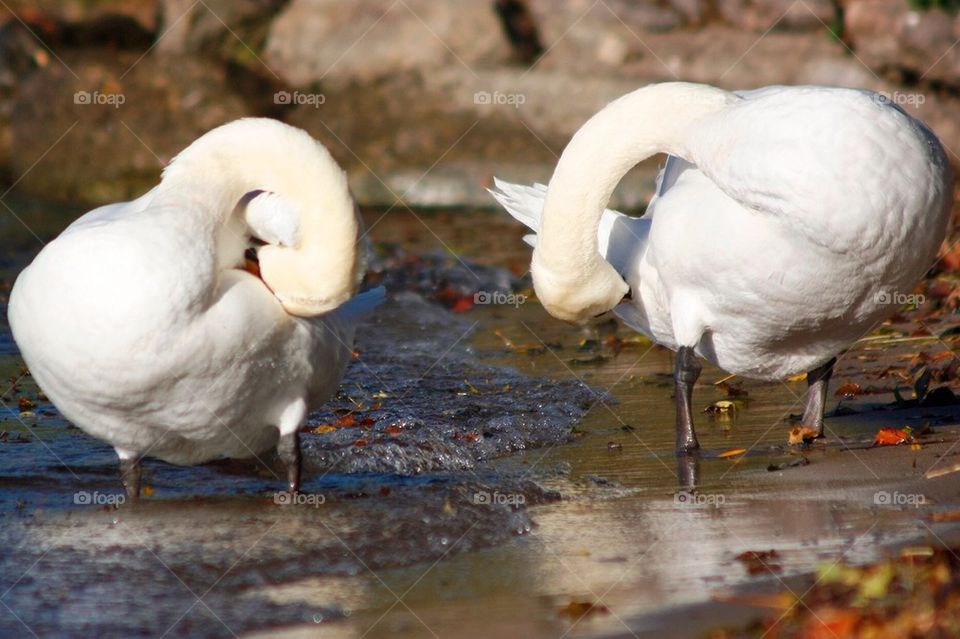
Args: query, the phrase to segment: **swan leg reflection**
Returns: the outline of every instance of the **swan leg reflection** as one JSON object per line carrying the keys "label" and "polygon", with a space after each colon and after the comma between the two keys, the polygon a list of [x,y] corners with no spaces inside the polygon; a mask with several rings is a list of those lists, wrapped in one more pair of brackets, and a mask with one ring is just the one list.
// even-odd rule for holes
{"label": "swan leg reflection", "polygon": [[134,501],[138,500],[140,492],[142,473],[142,468],[140,459],[137,455],[130,456],[120,453],[119,465],[121,480],[125,490],[127,501]]}
{"label": "swan leg reflection", "polygon": [[825,364],[808,372],[807,377],[808,387],[802,420],[803,425],[816,431],[818,439],[824,436],[824,421],[823,417],[826,403],[827,391],[836,358],[832,358]]}
{"label": "swan leg reflection", "polygon": [[281,435],[277,446],[277,451],[278,455],[285,465],[287,470],[288,490],[292,493],[297,493],[300,489],[301,473],[301,458],[299,432],[295,431],[292,433]]}
{"label": "swan leg reflection", "polygon": [[674,374],[676,405],[676,450],[678,454],[684,454],[697,450],[699,446],[694,429],[692,414],[692,395],[693,387],[701,372],[702,368],[692,347],[682,346],[677,352],[676,365]]}

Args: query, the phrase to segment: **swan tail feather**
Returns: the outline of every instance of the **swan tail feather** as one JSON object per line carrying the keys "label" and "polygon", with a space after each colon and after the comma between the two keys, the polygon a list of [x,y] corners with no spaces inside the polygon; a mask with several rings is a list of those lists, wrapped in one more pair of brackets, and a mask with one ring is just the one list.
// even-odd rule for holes
{"label": "swan tail feather", "polygon": [[[496,200],[510,215],[536,233],[539,232],[541,218],[547,190],[545,185],[537,183],[531,186],[510,183],[494,177],[495,189],[487,189]],[[523,238],[528,244],[535,245],[535,240],[528,239],[530,235]]]}

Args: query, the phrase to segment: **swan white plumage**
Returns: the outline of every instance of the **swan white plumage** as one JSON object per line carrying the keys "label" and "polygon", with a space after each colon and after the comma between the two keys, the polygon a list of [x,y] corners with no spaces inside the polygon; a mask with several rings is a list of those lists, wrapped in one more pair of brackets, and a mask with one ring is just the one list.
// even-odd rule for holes
{"label": "swan white plumage", "polygon": [[[297,491],[300,481],[299,432],[309,411],[334,393],[350,359],[355,324],[384,298],[382,288],[354,296],[365,262],[358,240],[359,218],[344,174],[325,148],[303,131],[270,119],[241,119],[212,130],[181,152],[165,169],[160,184],[136,200],[104,206],[82,216],[46,246],[17,279],[8,303],[12,335],[37,382],[66,418],[86,432],[113,445],[119,454],[124,483],[132,499],[139,495],[140,458],[148,455],[175,464],[196,464],[219,457],[250,457],[275,446],[288,467],[290,491]],[[255,242],[260,271],[245,268],[245,252]]]}
{"label": "swan white plumage", "polygon": [[[815,86],[776,87],[733,93],[709,86],[686,83],[663,83],[641,88],[609,104],[583,125],[563,152],[549,185],[519,186],[497,180],[493,195],[514,217],[535,231],[531,270],[536,292],[548,313],[576,323],[613,309],[626,324],[677,352],[677,449],[682,452],[698,448],[691,417],[691,392],[701,369],[694,353],[733,373],[759,379],[781,379],[807,370],[809,386],[803,421],[822,435],[826,389],[836,355],[898,308],[889,302],[908,292],[931,264],[944,236],[952,199],[952,178],[943,149],[932,131],[877,94],[860,90]],[[633,165],[658,153],[669,154],[646,214],[635,219],[605,208],[616,185]]]}

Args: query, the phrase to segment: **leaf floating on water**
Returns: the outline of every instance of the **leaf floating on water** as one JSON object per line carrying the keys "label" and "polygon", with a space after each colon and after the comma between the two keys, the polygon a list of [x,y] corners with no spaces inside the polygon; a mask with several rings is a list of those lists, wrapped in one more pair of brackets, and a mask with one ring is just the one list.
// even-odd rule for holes
{"label": "leaf floating on water", "polygon": [[748,451],[744,448],[735,448],[723,452],[718,455],[719,458],[725,458],[736,457],[742,455]]}
{"label": "leaf floating on water", "polygon": [[148,497],[153,496],[156,490],[150,485],[144,485],[141,490],[142,495]]}
{"label": "leaf floating on water", "polygon": [[359,439],[354,442],[353,441],[353,446],[358,447],[362,447],[367,446],[368,442],[363,439]]}
{"label": "leaf floating on water", "polygon": [[20,412],[22,413],[30,411],[35,407],[35,403],[28,398],[21,395],[18,400],[18,407]]}
{"label": "leaf floating on water", "polygon": [[816,430],[803,426],[798,426],[791,429],[788,438],[788,445],[795,445],[808,444],[817,438],[818,434]]}
{"label": "leaf floating on water", "polygon": [[802,373],[799,373],[795,375],[788,377],[786,381],[789,382],[796,382],[805,381],[807,377],[806,371]]}
{"label": "leaf floating on water", "polygon": [[580,601],[572,601],[565,606],[559,609],[558,613],[562,616],[567,616],[574,619],[579,619],[585,616],[600,613],[605,614],[609,613],[609,609],[605,606],[601,604],[595,604],[590,602]]}
{"label": "leaf floating on water", "polygon": [[727,400],[718,400],[705,408],[702,412],[716,416],[723,415],[728,415],[735,412],[738,406],[733,401]]}
{"label": "leaf floating on water", "polygon": [[351,427],[356,425],[356,417],[352,414],[347,414],[337,419],[334,425],[337,427]]}
{"label": "leaf floating on water", "polygon": [[845,397],[847,398],[862,394],[864,389],[857,383],[848,382],[837,388],[835,392],[835,396],[840,397]]}
{"label": "leaf floating on water", "polygon": [[336,427],[328,424],[319,424],[315,426],[307,429],[306,428],[306,432],[316,434],[323,434],[331,432],[336,430]]}
{"label": "leaf floating on water", "polygon": [[888,427],[880,428],[875,437],[874,446],[890,446],[897,445],[911,441],[910,434],[905,430]]}

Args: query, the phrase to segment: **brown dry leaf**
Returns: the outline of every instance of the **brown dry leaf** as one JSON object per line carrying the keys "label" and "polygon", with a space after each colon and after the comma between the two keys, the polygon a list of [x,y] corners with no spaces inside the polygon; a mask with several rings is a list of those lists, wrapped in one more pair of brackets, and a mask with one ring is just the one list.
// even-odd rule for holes
{"label": "brown dry leaf", "polygon": [[779,559],[779,555],[776,550],[772,549],[767,551],[746,551],[736,556],[735,559],[743,563],[748,573],[751,575],[763,573],[769,571],[774,572],[778,572],[782,570],[782,566],[775,562]]}
{"label": "brown dry leaf", "polygon": [[143,496],[149,497],[153,495],[155,491],[153,487],[150,485],[146,485],[142,487],[141,492]]}
{"label": "brown dry leaf", "polygon": [[558,611],[561,616],[567,616],[575,619],[579,619],[587,615],[602,613],[606,614],[610,611],[605,605],[582,601],[572,601]]}
{"label": "brown dry leaf", "polygon": [[798,382],[806,380],[807,376],[807,372],[803,372],[791,376],[787,378],[786,382]]}
{"label": "brown dry leaf", "polygon": [[26,412],[32,410],[35,406],[34,402],[26,397],[21,396],[18,400],[18,408],[21,413]]}
{"label": "brown dry leaf", "polygon": [[817,438],[817,431],[813,429],[803,426],[798,426],[791,429],[788,438],[788,445],[797,445],[811,442]]}

